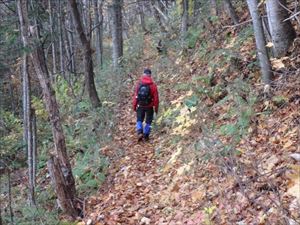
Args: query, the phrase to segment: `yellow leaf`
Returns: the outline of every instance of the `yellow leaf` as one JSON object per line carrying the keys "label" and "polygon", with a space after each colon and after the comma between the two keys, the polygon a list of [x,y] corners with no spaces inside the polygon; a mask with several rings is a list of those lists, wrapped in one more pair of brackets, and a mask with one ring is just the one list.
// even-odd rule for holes
{"label": "yellow leaf", "polygon": [[271,59],[271,63],[274,68],[277,69],[281,69],[285,67],[284,63],[279,59]]}
{"label": "yellow leaf", "polygon": [[293,174],[289,175],[290,183],[289,187],[287,191],[287,193],[293,196],[298,200],[298,201],[300,205],[300,165],[295,165],[291,166],[291,167],[293,171]]}
{"label": "yellow leaf", "polygon": [[292,146],[294,143],[292,140],[288,140],[283,146],[284,149],[286,149]]}

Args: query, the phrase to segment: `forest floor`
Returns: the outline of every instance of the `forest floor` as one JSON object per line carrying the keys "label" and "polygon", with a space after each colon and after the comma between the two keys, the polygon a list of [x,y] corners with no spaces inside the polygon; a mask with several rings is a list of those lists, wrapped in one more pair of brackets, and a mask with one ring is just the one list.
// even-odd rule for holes
{"label": "forest floor", "polygon": [[[143,63],[132,75],[133,79],[138,79],[145,66],[157,71],[156,76],[164,105],[159,113],[170,116],[173,109],[179,113],[172,119],[178,121],[177,125],[171,121],[172,126],[166,122],[163,126],[156,126],[155,122],[153,131],[149,142],[138,142],[135,131],[136,118],[132,108],[132,92],[124,92],[122,100],[119,104],[117,132],[111,145],[105,147],[100,150],[102,154],[110,158],[111,162],[106,180],[96,196],[92,196],[85,201],[84,214],[84,221],[77,224],[116,225],[162,225],[237,224],[299,224],[300,175],[300,165],[289,156],[299,151],[299,84],[299,77],[291,76],[284,81],[280,80],[281,86],[274,91],[275,95],[284,96],[280,100],[276,99],[258,101],[254,107],[255,116],[251,119],[249,134],[236,145],[238,154],[231,154],[224,156],[215,152],[222,151],[231,140],[230,138],[218,139],[216,134],[209,134],[201,130],[202,123],[209,123],[210,116],[219,123],[225,122],[222,116],[233,102],[222,105],[211,106],[211,99],[207,98],[201,104],[211,108],[206,112],[202,112],[203,108],[199,107],[196,118],[189,116],[195,108],[183,108],[184,98],[191,96],[191,91],[170,91],[181,82],[189,86],[192,82],[192,75],[196,69],[205,70],[196,59],[178,60],[179,56],[169,53],[168,60],[178,70],[178,74],[171,74],[166,68],[162,68],[161,58],[150,45],[150,40],[146,37],[146,44]],[[201,146],[206,149],[204,153],[194,150]],[[135,81],[131,83],[133,92]],[[211,159],[204,160],[205,156]],[[243,106],[238,110],[243,110]]]}
{"label": "forest floor", "polygon": [[[149,141],[142,141],[138,142],[135,129],[136,121],[135,113],[132,109],[132,92],[123,93],[123,101],[119,103],[117,133],[115,137],[112,146],[107,146],[101,149],[101,153],[112,160],[107,179],[99,191],[99,195],[89,198],[87,201],[85,221],[87,222],[91,221],[98,225],[106,224],[109,225],[115,225],[120,224],[124,225],[137,224],[157,224],[162,225],[183,224],[190,221],[188,224],[197,224],[202,218],[196,223],[192,221],[198,217],[193,216],[193,219],[188,219],[195,213],[188,208],[189,213],[185,214],[179,210],[175,216],[173,212],[175,210],[171,208],[166,208],[166,204],[171,196],[169,196],[170,186],[172,178],[169,173],[165,173],[163,168],[165,163],[163,159],[159,156],[159,149],[161,145],[161,140],[167,137],[161,132],[153,131]],[[148,67],[152,69],[155,62],[157,53],[150,48],[150,39],[145,41],[147,47],[144,50],[145,62],[133,73],[134,79],[138,80],[144,68]],[[176,191],[176,185],[171,185],[171,191]],[[134,90],[134,84],[131,89]]]}
{"label": "forest floor", "polygon": [[[86,220],[99,221],[97,225],[104,224],[154,224],[162,218],[161,209],[157,201],[159,198],[159,193],[164,187],[164,178],[159,170],[159,163],[155,153],[155,150],[160,141],[158,133],[152,132],[151,137],[149,141],[142,141],[138,142],[135,129],[136,123],[136,115],[132,108],[132,92],[124,92],[122,100],[118,105],[119,109],[118,112],[117,133],[113,140],[114,145],[105,147],[101,149],[101,153],[112,160],[107,179],[101,188],[98,196],[89,199],[87,205],[88,217],[87,215]],[[148,66],[151,68],[152,61],[147,61],[134,73],[133,78],[137,81],[144,68]],[[145,52],[144,56],[148,56],[149,48],[145,48]],[[131,89],[134,90],[134,84]]]}

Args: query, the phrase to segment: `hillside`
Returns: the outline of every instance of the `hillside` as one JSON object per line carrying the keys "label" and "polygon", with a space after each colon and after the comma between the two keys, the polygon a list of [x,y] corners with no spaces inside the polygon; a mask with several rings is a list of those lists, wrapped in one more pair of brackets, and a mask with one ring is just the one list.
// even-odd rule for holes
{"label": "hillside", "polygon": [[[299,70],[293,70],[292,66],[297,60],[296,45],[289,57],[285,58],[281,69],[274,63],[274,69],[278,73],[271,96],[262,95],[263,86],[257,85],[259,78],[256,65],[249,67],[254,55],[251,51],[254,47],[252,37],[247,34],[247,27],[240,31],[241,35],[230,29],[220,32],[222,24],[212,27],[211,33],[202,33],[197,42],[197,46],[189,56],[177,55],[171,49],[166,56],[159,55],[151,47],[151,37],[145,37],[144,59],[152,58],[151,62],[143,61],[140,68],[134,72],[134,78],[138,78],[143,68],[148,66],[155,71],[154,77],[159,84],[161,107],[155,122],[153,136],[148,144],[136,142],[135,131],[135,119],[131,107],[131,92],[127,93],[119,106],[121,113],[114,143],[99,150],[114,159],[106,183],[96,195],[87,200],[85,221],[97,224],[190,224],[299,224],[299,201],[300,185],[299,175],[300,167],[295,158],[299,157],[299,122]],[[209,40],[212,34],[217,32],[218,45],[213,42],[206,42],[205,50],[202,48],[204,40]],[[231,36],[229,40],[222,39],[229,31]]]}

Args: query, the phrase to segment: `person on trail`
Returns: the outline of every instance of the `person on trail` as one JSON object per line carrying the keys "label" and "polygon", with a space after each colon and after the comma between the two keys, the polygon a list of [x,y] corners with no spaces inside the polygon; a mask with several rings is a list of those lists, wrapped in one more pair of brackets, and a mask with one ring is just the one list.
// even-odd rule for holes
{"label": "person on trail", "polygon": [[[153,81],[151,75],[151,69],[145,69],[143,75],[138,82],[136,86],[133,101],[133,108],[137,115],[137,119],[136,128],[138,136],[138,140],[141,141],[143,138],[148,141],[151,129],[151,124],[153,119],[154,111],[157,115],[159,104],[159,99],[157,87]],[[146,117],[146,123],[144,128],[143,126],[143,122]]]}

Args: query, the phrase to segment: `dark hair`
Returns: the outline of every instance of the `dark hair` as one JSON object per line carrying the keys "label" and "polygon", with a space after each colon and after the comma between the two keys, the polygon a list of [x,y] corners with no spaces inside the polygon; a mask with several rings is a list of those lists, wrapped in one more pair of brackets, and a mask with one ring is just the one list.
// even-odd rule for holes
{"label": "dark hair", "polygon": [[151,75],[151,70],[149,69],[144,69],[144,74]]}

